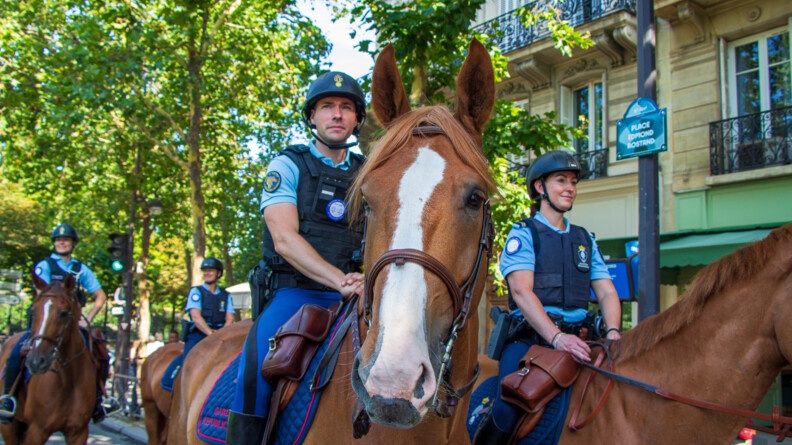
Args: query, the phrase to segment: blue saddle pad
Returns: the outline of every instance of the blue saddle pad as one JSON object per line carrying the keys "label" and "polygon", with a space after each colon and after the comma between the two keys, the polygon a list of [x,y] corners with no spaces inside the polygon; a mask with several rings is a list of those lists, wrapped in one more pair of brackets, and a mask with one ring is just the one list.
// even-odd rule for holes
{"label": "blue saddle pad", "polygon": [[[571,387],[562,391],[546,405],[544,413],[535,428],[525,437],[518,441],[516,445],[556,445],[560,438],[570,401]],[[479,424],[489,412],[497,394],[498,377],[494,376],[489,378],[476,388],[471,397],[467,419],[467,430],[472,441]]]}
{"label": "blue saddle pad", "polygon": [[[311,392],[310,387],[310,379],[315,374],[321,359],[338,330],[342,321],[340,317],[336,321],[328,337],[319,348],[308,368],[304,378],[299,384],[292,398],[284,410],[280,412],[274,435],[273,445],[290,444],[298,445],[303,442],[313,420],[321,395],[321,391]],[[225,445],[227,420],[233,398],[240,356],[238,355],[223,372],[214,385],[202,409],[198,419],[197,430],[198,437],[205,442],[216,445]],[[319,375],[317,385],[328,380],[332,375]]]}
{"label": "blue saddle pad", "polygon": [[172,391],[175,378],[176,378],[180,370],[184,360],[184,355],[182,354],[175,357],[168,366],[165,371],[161,380],[160,386],[167,391]]}

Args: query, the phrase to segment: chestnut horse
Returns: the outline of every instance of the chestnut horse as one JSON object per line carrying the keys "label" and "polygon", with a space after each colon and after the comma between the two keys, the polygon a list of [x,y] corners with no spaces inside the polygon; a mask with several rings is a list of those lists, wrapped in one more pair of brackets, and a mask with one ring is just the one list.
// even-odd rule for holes
{"label": "chestnut horse", "polygon": [[140,383],[141,397],[145,415],[145,424],[149,445],[163,445],[167,443],[167,422],[170,415],[170,407],[172,396],[171,392],[166,390],[161,387],[162,376],[173,359],[183,353],[183,343],[177,342],[167,344],[157,349],[143,361],[140,373]]}
{"label": "chestnut horse", "polygon": [[[756,409],[781,369],[792,361],[792,223],[773,231],[764,239],[724,257],[700,271],[681,300],[663,312],[644,320],[610,347],[616,373],[678,395],[749,411]],[[572,389],[571,402],[559,444],[568,445],[599,443],[630,444],[730,444],[748,419],[737,415],[699,408],[668,399],[626,383],[614,381],[607,397],[602,399],[608,378],[597,372],[581,400],[584,384],[592,370],[584,368]],[[602,407],[589,424],[575,430],[568,428],[578,405],[581,411],[575,421],[579,426],[602,401]],[[600,353],[601,349],[593,348],[594,354]]]}
{"label": "chestnut horse", "polygon": [[[477,376],[477,307],[485,282],[487,256],[492,233],[488,197],[495,190],[481,146],[482,131],[494,104],[494,74],[488,53],[480,43],[473,40],[457,81],[455,115],[440,105],[411,110],[397,67],[393,47],[388,45],[377,58],[372,81],[372,108],[386,132],[373,150],[351,191],[351,208],[365,206],[367,223],[364,263],[367,276],[366,291],[360,307],[360,335],[365,338],[358,353],[353,348],[352,335],[347,335],[334,374],[322,394],[312,426],[303,443],[312,444],[459,444],[468,442],[465,426],[465,409],[470,389]],[[195,382],[207,382],[240,351],[244,333],[240,332],[239,348],[222,352],[202,369],[193,371],[187,362],[182,376],[180,396],[174,393],[169,443],[198,443],[194,430],[196,415],[206,395],[190,393],[200,386]],[[365,437],[353,439],[353,410],[359,399],[372,423]],[[214,351],[213,342],[228,341],[217,334],[203,340],[199,346]]]}
{"label": "chestnut horse", "polygon": [[[74,295],[75,283],[73,276],[69,274],[62,283],[57,281],[47,284],[34,274],[33,279],[37,292],[31,310],[33,315],[29,338],[30,348],[25,363],[32,376],[27,384],[22,385],[18,395],[18,403],[13,423],[0,426],[5,443],[9,445],[22,444],[27,445],[44,444],[54,432],[61,431],[68,445],[87,444],[89,425],[96,399],[96,370],[91,353],[80,334],[79,322],[82,315],[80,304]],[[12,342],[5,342],[0,360],[0,366],[4,366],[10,350],[13,346]]]}

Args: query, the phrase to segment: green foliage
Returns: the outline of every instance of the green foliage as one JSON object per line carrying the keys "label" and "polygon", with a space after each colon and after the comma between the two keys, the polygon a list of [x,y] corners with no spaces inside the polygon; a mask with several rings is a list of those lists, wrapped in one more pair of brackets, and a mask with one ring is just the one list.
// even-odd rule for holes
{"label": "green foliage", "polygon": [[564,55],[568,57],[572,57],[572,50],[576,47],[583,49],[587,49],[595,45],[588,32],[581,34],[574,30],[568,21],[559,19],[556,10],[552,8],[542,11],[531,10],[527,6],[519,7],[516,13],[525,27],[529,27],[540,23],[544,23],[550,32],[556,48]]}

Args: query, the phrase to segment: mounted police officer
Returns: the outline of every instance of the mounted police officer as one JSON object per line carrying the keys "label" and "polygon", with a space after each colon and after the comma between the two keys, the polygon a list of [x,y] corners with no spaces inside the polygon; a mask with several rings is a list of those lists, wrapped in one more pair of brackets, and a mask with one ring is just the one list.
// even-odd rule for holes
{"label": "mounted police officer", "polygon": [[267,351],[267,340],[302,306],[309,303],[327,307],[342,298],[362,292],[363,276],[359,271],[359,259],[355,257],[360,248],[362,237],[361,229],[350,229],[345,195],[363,163],[363,156],[350,152],[349,148],[357,144],[357,140],[349,141],[351,135],[357,137],[365,119],[365,101],[363,91],[355,79],[342,72],[330,72],[319,77],[309,89],[302,111],[303,120],[314,138],[307,146],[290,146],[269,163],[260,207],[266,222],[263,257],[270,274],[268,283],[271,296],[265,310],[259,316],[245,342],[227,432],[228,445],[260,443],[263,436],[273,386],[262,377],[260,370]]}
{"label": "mounted police officer", "polygon": [[[107,297],[94,273],[90,268],[73,257],[72,253],[79,241],[78,233],[72,225],[65,223],[60,223],[52,232],[53,253],[48,257],[38,262],[34,268],[34,273],[45,282],[62,281],[70,274],[74,276],[77,284],[76,296],[82,308],[87,304],[86,292],[92,294],[96,298],[87,315],[81,318],[79,324],[84,337],[88,342],[91,337],[87,329],[93,319],[102,309],[107,301]],[[21,370],[21,349],[28,336],[29,330],[20,339],[11,352],[6,364],[5,375],[5,393],[0,399],[0,423],[10,423],[15,409],[15,400],[8,394]],[[114,398],[108,398],[104,406],[101,389],[110,369],[103,369],[101,378],[96,379],[98,384],[97,400],[93,416],[94,423],[102,421],[105,417],[120,410],[118,403]],[[109,357],[100,357],[100,361],[109,367]]]}
{"label": "mounted police officer", "polygon": [[[577,185],[581,171],[578,161],[567,151],[551,151],[540,156],[531,166],[527,179],[529,194],[535,202],[531,210],[534,215],[513,225],[500,258],[500,269],[509,286],[509,305],[513,315],[524,318],[528,328],[508,340],[500,358],[499,375],[500,379],[516,371],[520,360],[532,345],[538,343],[568,352],[581,361],[590,361],[590,348],[580,337],[581,326],[586,318],[591,288],[599,301],[606,324],[606,338],[613,340],[620,339],[621,305],[607,268],[593,236],[584,228],[570,224],[563,214],[571,209],[577,193]],[[491,415],[484,419],[473,441],[473,445],[509,443],[524,413],[518,408],[502,400],[499,393],[493,404]]]}
{"label": "mounted police officer", "polygon": [[186,358],[189,351],[200,341],[222,327],[233,323],[235,312],[231,295],[224,289],[217,285],[218,280],[223,274],[223,263],[215,257],[206,257],[201,264],[204,281],[202,285],[191,288],[188,295],[186,309],[191,320],[188,325],[183,354]]}

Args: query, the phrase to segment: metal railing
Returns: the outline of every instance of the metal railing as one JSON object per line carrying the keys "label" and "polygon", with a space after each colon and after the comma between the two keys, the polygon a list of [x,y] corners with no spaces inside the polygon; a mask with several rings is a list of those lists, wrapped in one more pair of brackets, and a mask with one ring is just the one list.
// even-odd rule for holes
{"label": "metal railing", "polygon": [[[544,11],[550,8],[556,9],[559,19],[568,21],[574,27],[622,11],[636,15],[636,0],[566,0],[562,2],[557,2],[553,0],[538,0],[525,6],[534,11]],[[529,27],[524,27],[518,17],[511,11],[475,27],[475,30],[492,36],[503,54],[529,45],[552,35],[545,21],[541,21]]]}
{"label": "metal railing", "polygon": [[710,123],[709,127],[710,147],[710,175],[717,175],[757,169],[777,165],[788,165],[792,159],[792,107],[784,107],[765,112],[752,114]]}

